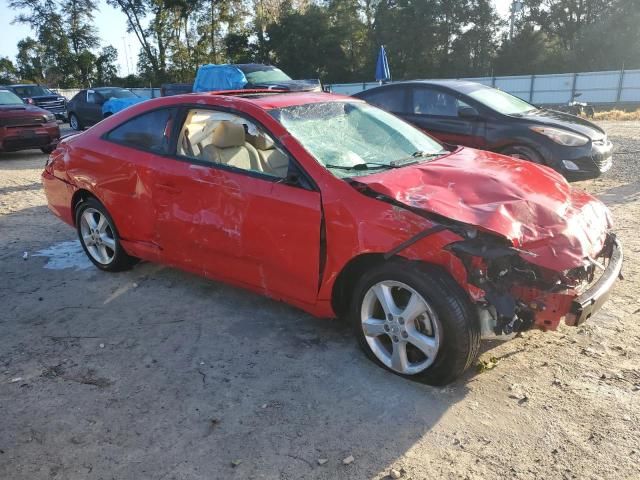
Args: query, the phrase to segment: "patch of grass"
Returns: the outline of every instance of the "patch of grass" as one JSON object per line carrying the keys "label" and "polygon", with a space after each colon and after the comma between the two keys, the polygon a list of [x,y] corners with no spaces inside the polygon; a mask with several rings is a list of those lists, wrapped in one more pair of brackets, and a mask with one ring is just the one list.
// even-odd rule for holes
{"label": "patch of grass", "polygon": [[595,120],[636,120],[636,121],[640,120],[640,109],[633,111],[627,111],[616,109],[605,111],[596,111],[593,118]]}

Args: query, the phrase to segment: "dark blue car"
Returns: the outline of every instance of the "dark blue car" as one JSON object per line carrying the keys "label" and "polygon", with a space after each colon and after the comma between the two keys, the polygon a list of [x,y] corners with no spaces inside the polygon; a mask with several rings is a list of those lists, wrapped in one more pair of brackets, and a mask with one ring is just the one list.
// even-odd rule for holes
{"label": "dark blue car", "polygon": [[569,180],[579,180],[598,177],[611,167],[613,147],[605,132],[595,124],[573,115],[537,107],[503,91],[473,82],[450,80],[436,81],[411,81],[388,84],[358,93],[354,96],[394,113],[445,143],[488,150],[546,165],[560,172]]}

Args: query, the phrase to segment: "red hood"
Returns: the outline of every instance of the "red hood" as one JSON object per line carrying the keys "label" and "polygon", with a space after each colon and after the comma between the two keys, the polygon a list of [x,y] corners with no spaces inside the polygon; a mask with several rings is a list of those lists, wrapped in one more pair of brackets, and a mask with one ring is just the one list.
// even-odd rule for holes
{"label": "red hood", "polygon": [[407,205],[447,217],[505,237],[516,246],[536,255],[522,255],[526,261],[557,271],[582,266],[586,256],[595,256],[603,247],[607,231],[611,226],[609,212],[601,202],[588,194],[572,189],[561,175],[551,169],[489,152],[462,148],[451,154],[435,160],[358,178],[359,182],[365,183],[373,190],[391,197]]}
{"label": "red hood", "polygon": [[48,115],[49,112],[39,107],[25,104],[17,104],[13,105],[0,105],[0,117],[4,118],[8,118],[23,117],[21,118],[29,117],[29,118],[41,115]]}

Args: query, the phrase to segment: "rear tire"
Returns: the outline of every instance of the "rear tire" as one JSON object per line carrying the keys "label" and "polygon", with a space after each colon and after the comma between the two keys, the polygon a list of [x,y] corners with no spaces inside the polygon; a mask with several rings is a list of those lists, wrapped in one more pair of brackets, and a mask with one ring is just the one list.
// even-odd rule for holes
{"label": "rear tire", "polygon": [[110,272],[115,272],[129,269],[137,262],[136,258],[128,255],[122,247],[117,229],[113,220],[104,206],[94,198],[88,198],[77,205],[75,214],[77,233],[83,249],[91,262],[99,269]]}
{"label": "rear tire", "polygon": [[[480,343],[480,330],[476,312],[465,292],[445,271],[438,267],[405,261],[390,261],[374,268],[363,275],[355,286],[350,311],[350,320],[361,348],[369,358],[382,367],[409,379],[432,385],[442,385],[452,382],[474,363],[479,353]],[[381,296],[388,305],[383,306]]]}
{"label": "rear tire", "polygon": [[545,162],[541,155],[533,149],[529,147],[521,145],[514,145],[516,146],[511,146],[504,149],[500,152],[504,155],[523,160],[526,160],[536,164],[545,165]]}

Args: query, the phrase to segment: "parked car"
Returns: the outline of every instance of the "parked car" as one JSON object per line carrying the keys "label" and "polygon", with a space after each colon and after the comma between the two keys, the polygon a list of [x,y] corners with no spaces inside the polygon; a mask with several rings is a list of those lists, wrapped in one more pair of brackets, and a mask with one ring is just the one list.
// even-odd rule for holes
{"label": "parked car", "polygon": [[170,83],[162,84],[160,90],[160,95],[161,97],[192,93],[193,89],[193,82],[188,83]]}
{"label": "parked car", "polygon": [[70,126],[75,130],[82,130],[86,127],[90,126],[115,113],[133,104],[147,100],[138,96],[129,90],[117,87],[99,87],[97,88],[85,89],[76,94],[68,103],[67,107]]}
{"label": "parked car", "polygon": [[318,79],[306,80],[294,80],[277,67],[261,64],[208,64],[199,66],[194,83],[163,84],[161,88],[161,96],[168,96],[196,92],[249,89],[269,89],[285,91],[322,91],[322,85]]}
{"label": "parked car", "polygon": [[38,84],[16,84],[12,85],[0,86],[0,88],[7,89],[11,91],[24,100],[26,103],[40,107],[54,114],[56,118],[63,121],[67,121],[66,106],[66,98],[47,88]]}
{"label": "parked car", "polygon": [[38,148],[44,153],[51,153],[60,139],[60,131],[54,114],[34,105],[25,104],[23,100],[11,91],[4,89],[0,89],[0,152],[8,152],[27,149]]}
{"label": "parked car", "polygon": [[116,271],[131,267],[139,259],[161,262],[256,291],[322,317],[348,317],[364,352],[378,364],[398,374],[433,384],[448,383],[473,364],[479,350],[481,332],[509,333],[534,328],[553,331],[561,321],[575,326],[589,319],[603,305],[622,268],[622,250],[612,230],[608,209],[596,198],[572,188],[560,175],[549,168],[462,146],[449,151],[445,146],[393,115],[356,99],[322,93],[277,93],[266,91],[241,94],[198,94],[153,99],[106,119],[86,132],[63,140],[47,163],[42,178],[50,210],[75,229],[88,258],[101,270]]}
{"label": "parked car", "polygon": [[357,93],[354,96],[398,115],[443,142],[487,150],[548,166],[563,174],[568,180],[579,180],[597,177],[612,167],[612,144],[603,130],[595,124],[575,116],[555,111],[539,108],[503,91],[468,81],[443,80],[439,81],[416,81],[393,83]]}

